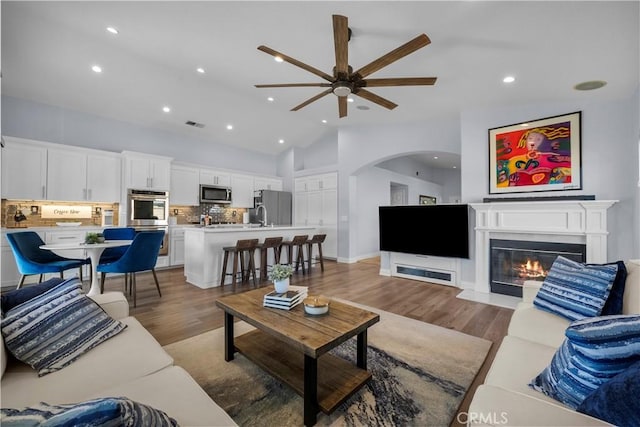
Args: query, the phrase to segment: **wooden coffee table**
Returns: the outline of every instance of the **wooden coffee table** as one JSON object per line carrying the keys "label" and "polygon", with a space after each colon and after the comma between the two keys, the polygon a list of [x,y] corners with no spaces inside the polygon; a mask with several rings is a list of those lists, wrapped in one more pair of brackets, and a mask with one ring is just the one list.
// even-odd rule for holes
{"label": "wooden coffee table", "polygon": [[[302,303],[289,311],[263,307],[263,296],[272,290],[272,286],[246,292],[221,297],[215,303],[225,311],[225,361],[233,361],[236,350],[242,354],[271,375],[287,384],[304,398],[304,424],[308,426],[315,425],[318,411],[329,414],[371,379],[371,373],[367,371],[367,329],[380,320],[378,314],[336,301],[331,301],[328,315],[312,316],[305,314]],[[357,335],[356,365],[326,352]],[[258,329],[234,338],[234,316],[252,325]]]}

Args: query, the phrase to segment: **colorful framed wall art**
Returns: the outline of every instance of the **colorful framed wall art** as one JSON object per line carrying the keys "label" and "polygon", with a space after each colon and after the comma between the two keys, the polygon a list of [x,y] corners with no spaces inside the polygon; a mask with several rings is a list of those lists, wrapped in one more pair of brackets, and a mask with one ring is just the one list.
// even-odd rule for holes
{"label": "colorful framed wall art", "polygon": [[489,194],[496,194],[564,190],[577,190],[582,188],[581,177],[581,111],[567,114],[489,129],[489,161],[490,173]]}

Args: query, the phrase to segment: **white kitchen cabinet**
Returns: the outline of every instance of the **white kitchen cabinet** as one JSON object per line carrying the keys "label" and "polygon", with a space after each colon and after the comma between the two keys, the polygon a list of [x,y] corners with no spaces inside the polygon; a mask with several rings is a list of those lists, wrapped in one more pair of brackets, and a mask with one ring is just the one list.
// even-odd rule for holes
{"label": "white kitchen cabinet", "polygon": [[295,193],[294,208],[296,225],[305,225],[316,226],[319,234],[326,234],[327,236],[323,246],[323,256],[330,258],[337,258],[337,219],[338,213],[337,204],[338,200],[337,195],[337,173],[331,173],[304,177],[295,179],[294,183]]}
{"label": "white kitchen cabinet", "polygon": [[47,180],[47,149],[43,147],[29,145],[21,141],[19,142],[10,137],[6,137],[5,146],[2,150],[2,199],[23,199],[42,200],[46,199]]}
{"label": "white kitchen cabinet", "polygon": [[171,182],[169,195],[170,199],[170,204],[175,205],[180,205],[195,206],[199,205],[199,169],[185,166],[173,165],[171,167]]}
{"label": "white kitchen cabinet", "polygon": [[132,188],[137,189],[145,189],[163,191],[168,191],[170,187],[171,159],[166,157],[145,155],[140,153],[123,152],[125,168],[125,183],[126,189]]}
{"label": "white kitchen cabinet", "polygon": [[233,174],[231,177],[232,198],[231,207],[240,208],[246,208],[253,207],[254,201],[253,199],[254,195],[254,180],[252,176],[246,175]]}
{"label": "white kitchen cabinet", "polygon": [[47,181],[48,187],[47,200],[117,202],[120,198],[120,158],[114,155],[88,154],[84,151],[68,150],[55,150],[49,149],[48,154]]}
{"label": "white kitchen cabinet", "polygon": [[296,192],[303,191],[313,191],[329,189],[337,189],[337,173],[327,173],[329,174],[313,175],[295,179],[295,183],[294,187]]}
{"label": "white kitchen cabinet", "polygon": [[270,178],[260,177],[254,177],[254,191],[262,190],[266,190],[283,191],[283,183],[281,179]]}
{"label": "white kitchen cabinet", "polygon": [[209,185],[216,185],[226,187],[231,187],[231,174],[211,169],[200,169],[200,175],[199,180],[200,184]]}
{"label": "white kitchen cabinet", "polygon": [[103,202],[116,202],[120,200],[121,194],[121,159],[119,155],[104,155],[92,153],[87,156],[87,200]]}
{"label": "white kitchen cabinet", "polygon": [[170,242],[169,249],[170,265],[173,266],[180,265],[184,265],[185,255],[185,251],[184,228],[178,227],[172,227],[170,230]]}

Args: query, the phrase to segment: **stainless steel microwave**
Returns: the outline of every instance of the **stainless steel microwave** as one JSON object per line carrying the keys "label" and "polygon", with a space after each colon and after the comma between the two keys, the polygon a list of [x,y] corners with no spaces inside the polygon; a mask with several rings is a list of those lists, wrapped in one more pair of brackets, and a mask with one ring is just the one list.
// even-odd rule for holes
{"label": "stainless steel microwave", "polygon": [[208,185],[200,185],[200,190],[199,194],[200,198],[200,203],[225,204],[230,204],[232,199],[232,195],[231,188],[227,187],[216,186]]}

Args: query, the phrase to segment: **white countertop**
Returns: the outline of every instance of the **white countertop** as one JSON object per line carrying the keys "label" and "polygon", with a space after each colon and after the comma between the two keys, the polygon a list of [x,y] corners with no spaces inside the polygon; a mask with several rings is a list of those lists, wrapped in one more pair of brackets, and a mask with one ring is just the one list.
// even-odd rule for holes
{"label": "white countertop", "polygon": [[261,227],[256,225],[244,224],[223,224],[219,225],[213,225],[204,227],[200,226],[192,227],[187,227],[185,230],[197,232],[210,233],[242,232],[257,231],[285,230],[306,229],[314,229],[317,227],[311,226],[273,226]]}

